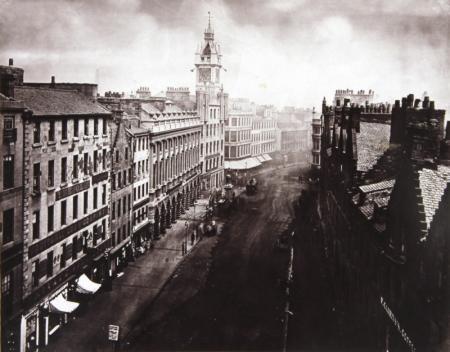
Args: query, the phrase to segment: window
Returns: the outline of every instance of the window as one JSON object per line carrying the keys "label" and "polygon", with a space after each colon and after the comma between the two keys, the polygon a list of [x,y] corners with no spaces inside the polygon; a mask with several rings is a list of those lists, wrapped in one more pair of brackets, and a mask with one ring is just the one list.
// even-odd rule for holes
{"label": "window", "polygon": [[115,242],[116,244],[115,237],[115,233],[114,231],[111,235],[112,243],[112,247],[115,247]]}
{"label": "window", "polygon": [[62,252],[61,256],[60,263],[61,268],[64,268],[66,266],[66,262],[67,250],[66,243],[63,243],[62,246]]}
{"label": "window", "polygon": [[3,213],[3,244],[5,244],[12,241],[14,237],[14,208],[10,208],[12,209],[4,210]]}
{"label": "window", "polygon": [[51,142],[55,141],[55,121],[50,121],[49,124],[48,141]]}
{"label": "window", "polygon": [[117,202],[117,217],[120,217],[121,211],[121,200],[120,198]]}
{"label": "window", "polygon": [[98,170],[98,152],[99,151],[95,150],[93,156],[93,168],[94,172],[97,172]]}
{"label": "window", "polygon": [[63,120],[62,123],[62,140],[67,140],[68,136],[67,129],[67,120]]}
{"label": "window", "polygon": [[123,204],[123,214],[127,213],[126,212],[126,196],[123,196],[122,202]]}
{"label": "window", "polygon": [[96,117],[94,120],[94,135],[98,135],[98,120]]}
{"label": "window", "polygon": [[83,204],[84,202],[83,213],[86,214],[87,214],[88,210],[88,191],[86,191],[85,190],[84,195]]}
{"label": "window", "polygon": [[48,187],[54,187],[54,160],[49,160],[48,163]]}
{"label": "window", "polygon": [[47,226],[48,228],[48,232],[52,232],[54,228],[54,205],[52,205],[48,207],[48,214],[47,212],[48,218]]}
{"label": "window", "polygon": [[97,225],[94,225],[93,228],[93,245],[95,246],[97,245],[98,233],[98,229]]}
{"label": "window", "polygon": [[35,122],[33,130],[33,143],[40,143],[40,124],[39,122]]}
{"label": "window", "polygon": [[83,160],[83,172],[86,177],[88,174],[88,160],[89,156],[88,153],[84,153]]}
{"label": "window", "polygon": [[111,210],[112,220],[116,219],[115,218],[115,202],[114,203],[113,201]]}
{"label": "window", "polygon": [[39,282],[39,260],[37,260],[32,263],[32,282],[34,287],[38,286]]}
{"label": "window", "polygon": [[118,176],[118,188],[120,189],[122,186],[121,177],[122,175],[119,171]]}
{"label": "window", "polygon": [[14,116],[5,116],[4,119],[4,129],[7,130],[13,129],[15,124],[14,123]]}
{"label": "window", "polygon": [[116,181],[115,174],[112,174],[111,182],[112,184],[112,190],[115,190],[116,188]]}
{"label": "window", "polygon": [[78,178],[78,155],[74,155],[73,158],[73,178],[76,179]]}
{"label": "window", "polygon": [[79,121],[78,119],[74,119],[74,129],[73,131],[74,137],[78,137],[79,135]]}
{"label": "window", "polygon": [[33,212],[32,225],[33,240],[34,239],[38,239],[40,236],[40,211],[38,210]]}
{"label": "window", "polygon": [[102,152],[102,166],[103,170],[106,170],[106,149],[103,149]]}
{"label": "window", "polygon": [[116,158],[116,163],[120,162],[119,161],[119,152],[117,149],[115,154]]}
{"label": "window", "polygon": [[64,201],[61,201],[61,214],[60,212],[61,220],[61,226],[66,224],[67,207],[66,200],[62,200]]}
{"label": "window", "polygon": [[131,195],[128,195],[128,209],[130,212],[131,208]]}
{"label": "window", "polygon": [[84,119],[84,134],[85,136],[89,136],[89,119]]}
{"label": "window", "polygon": [[103,220],[102,223],[102,229],[101,236],[102,240],[104,240],[106,236],[106,220]]}
{"label": "window", "polygon": [[51,251],[47,253],[47,277],[51,277],[53,274],[53,251]]}
{"label": "window", "polygon": [[35,193],[39,193],[40,189],[40,163],[35,163],[33,166],[33,192]]}
{"label": "window", "polygon": [[76,194],[73,198],[72,211],[72,215],[73,219],[77,219],[78,217],[78,197]]}
{"label": "window", "polygon": [[98,190],[99,189],[95,188],[93,190],[93,209],[97,209],[97,204]]}
{"label": "window", "polygon": [[63,157],[61,160],[61,183],[63,183],[67,182],[67,157]]}
{"label": "window", "polygon": [[[12,289],[13,285],[12,284],[13,272],[11,272],[2,277],[1,288],[1,294],[4,301],[8,296],[9,299],[12,295]],[[4,309],[7,307],[3,307],[3,304],[2,307]]]}
{"label": "window", "polygon": [[78,237],[76,236],[75,235],[72,239],[72,260],[76,260],[77,258],[78,246],[78,242],[77,244]]}
{"label": "window", "polygon": [[3,188],[6,189],[14,187],[14,155],[4,155],[3,160]]}
{"label": "window", "polygon": [[126,147],[125,150],[125,160],[128,160],[128,147]]}
{"label": "window", "polygon": [[105,118],[103,118],[102,121],[102,126],[103,132],[102,130],[103,135],[107,135],[107,122]]}
{"label": "window", "polygon": [[102,205],[105,205],[106,203],[106,184],[103,185],[102,198]]}

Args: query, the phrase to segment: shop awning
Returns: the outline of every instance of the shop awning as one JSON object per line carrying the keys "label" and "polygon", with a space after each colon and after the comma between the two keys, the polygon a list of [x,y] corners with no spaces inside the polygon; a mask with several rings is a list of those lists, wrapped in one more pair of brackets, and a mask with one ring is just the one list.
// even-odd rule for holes
{"label": "shop awning", "polygon": [[262,164],[261,163],[258,159],[254,158],[245,158],[247,159],[235,160],[225,161],[224,169],[240,170],[244,170],[253,168],[258,166]]}
{"label": "shop awning", "polygon": [[262,155],[258,155],[260,156],[256,156],[257,160],[262,163],[266,161]]}
{"label": "shop awning", "polygon": [[84,274],[78,278],[77,283],[77,289],[76,287],[77,292],[87,294],[93,294],[97,292],[100,289],[101,285],[92,281]]}
{"label": "shop awning", "polygon": [[271,155],[265,154],[262,155],[265,160],[265,161],[269,161],[273,159],[269,156]]}
{"label": "shop awning", "polygon": [[49,311],[53,313],[71,313],[76,309],[78,308],[79,304],[79,303],[66,300],[61,293],[58,296],[51,301],[50,302],[49,307]]}

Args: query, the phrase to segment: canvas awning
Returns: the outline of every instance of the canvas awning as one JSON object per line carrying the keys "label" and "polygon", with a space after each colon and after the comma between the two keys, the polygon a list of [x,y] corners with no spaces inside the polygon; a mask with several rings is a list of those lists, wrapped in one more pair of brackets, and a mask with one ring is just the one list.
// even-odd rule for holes
{"label": "canvas awning", "polygon": [[271,155],[265,154],[262,155],[266,161],[269,161],[273,159],[269,156]]}
{"label": "canvas awning", "polygon": [[258,159],[254,158],[245,158],[247,159],[235,160],[225,161],[225,166],[224,164],[225,169],[240,170],[244,170],[253,168],[258,166],[262,164],[261,163]]}
{"label": "canvas awning", "polygon": [[77,283],[77,289],[76,287],[77,292],[87,294],[93,294],[95,293],[100,289],[101,285],[92,281],[84,274],[83,274],[78,278]]}
{"label": "canvas awning", "polygon": [[76,309],[78,308],[79,304],[79,303],[66,300],[61,293],[58,296],[51,301],[50,300],[49,307],[49,311],[53,313],[71,313]]}
{"label": "canvas awning", "polygon": [[258,155],[260,156],[256,156],[257,160],[261,162],[262,163],[266,161],[262,155]]}

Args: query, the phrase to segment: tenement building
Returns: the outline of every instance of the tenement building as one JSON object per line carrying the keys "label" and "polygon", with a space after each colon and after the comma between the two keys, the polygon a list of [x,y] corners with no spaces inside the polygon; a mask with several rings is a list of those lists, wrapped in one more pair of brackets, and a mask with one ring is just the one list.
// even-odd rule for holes
{"label": "tenement building", "polygon": [[108,266],[109,276],[116,275],[126,264],[129,257],[133,255],[131,241],[133,230],[133,210],[132,210],[134,199],[133,195],[134,185],[134,176],[137,175],[134,169],[134,154],[132,144],[132,139],[130,135],[123,111],[117,110],[112,112],[114,117],[110,125],[111,143],[111,152],[109,156],[111,164],[111,175],[110,179],[111,199],[107,201],[110,206],[110,227],[111,249],[108,254],[109,260]]}
{"label": "tenement building", "polygon": [[75,300],[79,292],[90,293],[85,284],[94,284],[91,280],[100,282],[106,274],[105,252],[110,248],[108,206],[110,198],[109,171],[110,137],[109,125],[112,114],[79,91],[47,87],[16,85],[14,89],[14,99],[23,102],[29,111],[23,115],[23,163],[24,167],[23,224],[23,304],[20,350],[31,350],[48,344],[52,334],[66,323],[70,314],[79,306]]}
{"label": "tenement building", "polygon": [[14,85],[22,84],[23,78],[23,69],[14,67],[11,58],[8,66],[0,66],[0,148],[2,161],[0,165],[0,228],[1,240],[1,335],[1,350],[6,351],[10,348],[19,347],[22,288],[23,266],[23,186],[23,122],[22,118],[26,109],[23,103],[14,99]]}
{"label": "tenement building", "polygon": [[224,93],[220,78],[220,73],[222,68],[220,46],[215,42],[213,30],[209,21],[207,28],[204,33],[204,39],[200,46],[195,56],[196,84],[196,93],[197,111],[200,117],[202,124],[202,141],[200,158],[202,167],[202,189],[212,189],[220,187],[223,183],[224,175],[224,122],[227,117],[228,99],[228,95]]}
{"label": "tenement building", "polygon": [[258,115],[257,114],[253,120],[252,118],[252,128],[251,137],[252,141],[251,146],[251,155],[256,158],[263,163],[272,160],[272,158],[269,154],[275,153],[276,149],[277,123],[275,119]]}
{"label": "tenement building", "polygon": [[374,99],[374,91],[370,89],[367,93],[365,90],[359,90],[355,92],[350,89],[337,89],[335,93],[333,104],[336,105],[339,100],[342,104],[345,99],[349,99],[353,103],[359,106],[368,104],[372,104]]}
{"label": "tenement building", "polygon": [[322,117],[318,117],[314,109],[313,108],[312,117],[312,135],[311,133],[312,139],[312,147],[311,151],[312,155],[311,166],[314,171],[320,169],[320,154],[321,146],[320,148],[321,140],[321,119]]}
{"label": "tenement building", "polygon": [[423,102],[410,95],[396,102],[390,114],[386,106],[370,112],[346,99],[342,102],[337,99],[335,107],[323,105],[320,182],[320,211],[325,253],[333,279],[333,291],[337,319],[346,348],[421,351],[448,349],[448,324],[449,308],[447,300],[449,292],[448,271],[450,196],[449,141],[450,123],[444,132],[444,110],[435,109],[434,102],[425,97]]}
{"label": "tenement building", "polygon": [[252,157],[252,131],[253,121],[256,117],[256,106],[247,99],[241,98],[229,99],[228,119],[225,122],[225,169],[228,170],[243,171],[250,170],[262,164],[257,158]]}

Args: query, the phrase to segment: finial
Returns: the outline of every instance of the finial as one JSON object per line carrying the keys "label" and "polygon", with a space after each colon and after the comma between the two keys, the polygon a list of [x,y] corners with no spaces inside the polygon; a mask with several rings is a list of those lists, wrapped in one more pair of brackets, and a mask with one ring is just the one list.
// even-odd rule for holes
{"label": "finial", "polygon": [[208,26],[209,28],[211,24],[210,23],[211,16],[210,15],[210,11],[208,11]]}

